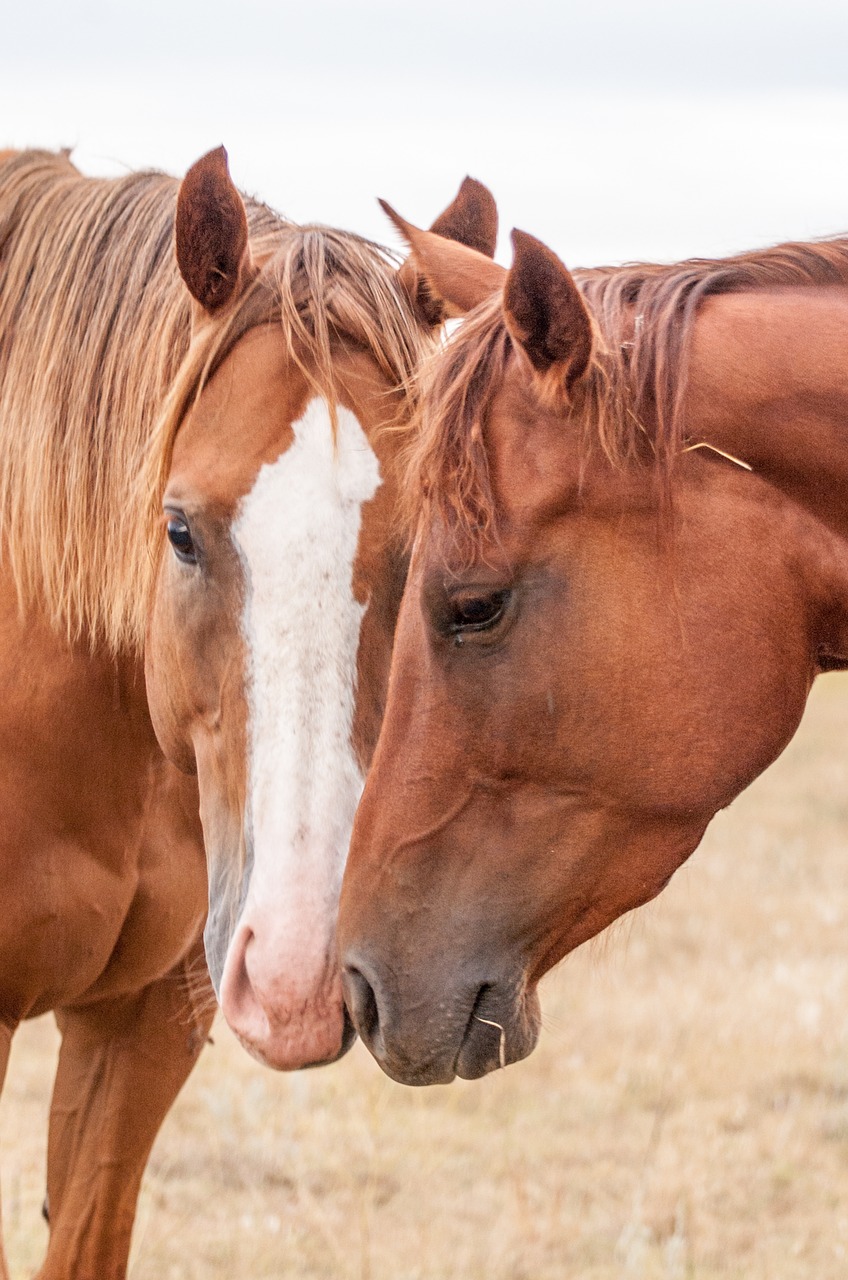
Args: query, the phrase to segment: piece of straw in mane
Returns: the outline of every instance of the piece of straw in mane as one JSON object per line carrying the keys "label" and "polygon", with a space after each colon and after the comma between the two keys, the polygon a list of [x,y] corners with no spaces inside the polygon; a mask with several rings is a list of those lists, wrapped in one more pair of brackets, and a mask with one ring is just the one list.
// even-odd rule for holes
{"label": "piece of straw in mane", "polygon": [[[675,460],[686,443],[685,402],[692,335],[699,308],[707,297],[725,293],[848,283],[848,238],[811,243],[792,243],[723,260],[696,259],[674,265],[644,264],[575,271],[575,279],[588,305],[596,336],[592,362],[574,404],[559,403],[566,430],[571,423],[582,464],[597,449],[615,466],[647,465],[653,468],[663,497],[668,495]],[[420,408],[406,453],[403,505],[408,530],[412,536],[423,512],[438,521],[449,536],[449,559],[458,566],[481,557],[497,538],[497,510],[491,487],[486,446],[487,414],[511,361],[513,343],[504,323],[500,292],[471,312],[440,351],[423,366],[420,376]]]}
{"label": "piece of straw in mane", "polygon": [[23,609],[35,604],[71,638],[115,651],[142,648],[162,536],[160,506],[176,431],[194,400],[240,336],[257,324],[278,323],[290,353],[319,393],[334,399],[332,344],[342,334],[369,351],[391,384],[408,385],[422,354],[423,338],[384,252],[357,237],[325,228],[293,226],[257,202],[246,202],[252,249],[263,270],[219,325],[210,325],[190,347],[189,298],[174,262],[173,227],[178,181],[160,174],[143,173],[106,181],[82,177],[64,154],[17,153],[0,165],[0,530],[3,555],[13,574]]}

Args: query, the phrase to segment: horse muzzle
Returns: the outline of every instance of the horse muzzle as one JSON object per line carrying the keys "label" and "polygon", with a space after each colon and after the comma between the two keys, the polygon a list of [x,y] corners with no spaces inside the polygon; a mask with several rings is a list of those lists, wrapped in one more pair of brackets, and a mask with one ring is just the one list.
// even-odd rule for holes
{"label": "horse muzzle", "polygon": [[243,921],[236,929],[226,957],[219,998],[224,1017],[244,1048],[258,1061],[277,1070],[292,1070],[334,1062],[352,1046],[355,1034],[342,997],[340,976],[332,957],[333,947],[320,948],[317,958],[305,953],[286,956],[271,944],[277,939],[255,934]]}
{"label": "horse muzzle", "polygon": [[445,1084],[456,1078],[476,1079],[527,1057],[536,1045],[541,1024],[537,992],[526,990],[522,981],[500,980],[461,982],[449,996],[450,985],[434,984],[428,992],[418,986],[406,993],[377,976],[376,968],[358,955],[346,955],[342,975],[345,998],[354,1027],[385,1073],[400,1083],[411,1085]]}

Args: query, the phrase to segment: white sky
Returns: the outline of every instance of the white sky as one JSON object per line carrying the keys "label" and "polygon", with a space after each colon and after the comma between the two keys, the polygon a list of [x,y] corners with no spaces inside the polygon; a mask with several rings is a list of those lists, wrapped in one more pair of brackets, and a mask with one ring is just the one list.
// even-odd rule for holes
{"label": "white sky", "polygon": [[501,258],[508,260],[508,230],[516,224],[544,239],[574,266],[636,258],[725,253],[778,240],[848,230],[848,2],[844,0],[513,0],[433,0],[423,5],[384,0],[276,0],[29,0],[4,0],[0,20],[0,145],[75,146],[77,163],[88,172],[119,172],[124,167],[156,166],[179,174],[204,151],[224,141],[236,182],[294,218],[335,223],[385,241],[393,237],[373,198],[383,194],[412,220],[427,224],[448,201],[466,171],[487,182],[497,197],[502,217]]}

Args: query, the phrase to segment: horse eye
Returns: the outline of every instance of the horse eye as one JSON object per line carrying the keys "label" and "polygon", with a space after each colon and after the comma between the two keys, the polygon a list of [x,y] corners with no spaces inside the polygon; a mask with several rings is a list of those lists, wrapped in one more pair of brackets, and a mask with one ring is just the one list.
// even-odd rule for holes
{"label": "horse eye", "polygon": [[177,557],[181,561],[188,564],[197,564],[197,557],[194,542],[188,525],[183,518],[176,516],[169,516],[167,524],[167,535]]}
{"label": "horse eye", "polygon": [[460,594],[452,598],[450,602],[449,629],[454,633],[485,630],[493,627],[503,614],[510,594],[506,589],[493,592]]}

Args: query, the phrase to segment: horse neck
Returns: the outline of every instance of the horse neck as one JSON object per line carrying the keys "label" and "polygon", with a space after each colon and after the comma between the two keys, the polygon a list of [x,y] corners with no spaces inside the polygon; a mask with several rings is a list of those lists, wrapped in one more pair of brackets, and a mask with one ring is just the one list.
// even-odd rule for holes
{"label": "horse neck", "polygon": [[686,420],[690,443],[708,443],[732,455],[848,541],[848,334],[848,290],[810,287],[764,293],[731,294],[710,299],[701,313],[694,335]]}

